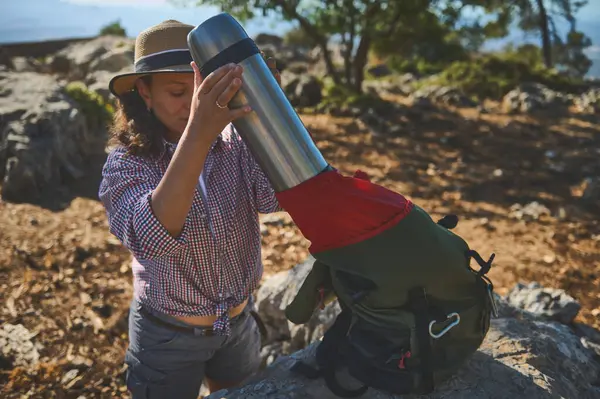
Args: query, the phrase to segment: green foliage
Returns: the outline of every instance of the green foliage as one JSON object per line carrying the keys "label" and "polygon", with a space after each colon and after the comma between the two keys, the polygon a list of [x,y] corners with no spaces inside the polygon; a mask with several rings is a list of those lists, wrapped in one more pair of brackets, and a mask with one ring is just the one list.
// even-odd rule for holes
{"label": "green foliage", "polygon": [[312,42],[320,46],[322,51],[333,36],[341,42],[344,64],[341,70],[337,70],[330,56],[325,52],[325,62],[328,74],[339,84],[344,84],[361,92],[364,71],[371,47],[381,41],[388,40],[401,34],[413,30],[423,30],[420,14],[429,12],[428,7],[437,0],[322,0],[256,0],[252,1],[240,0],[170,0],[178,4],[188,4],[216,6],[243,22],[258,16],[275,13],[285,20],[296,22]]}
{"label": "green foliage", "polygon": [[327,84],[324,86],[323,93],[325,103],[334,104],[340,106],[344,105],[347,106],[351,106],[358,105],[368,99],[366,95],[357,94],[343,85],[338,85],[334,83],[329,80],[326,80]]}
{"label": "green foliage", "polygon": [[[444,71],[443,79],[455,79],[468,90],[477,90],[478,84],[483,83],[480,95],[496,97],[523,79],[566,80],[562,76],[538,65],[542,59],[547,68],[555,66],[575,79],[584,75],[590,64],[582,50],[591,44],[588,39],[575,30],[575,14],[587,0],[397,0],[169,0],[180,5],[204,5],[215,6],[231,14],[241,22],[270,14],[295,23],[299,27],[286,35],[286,42],[324,49],[332,38],[339,40],[344,61],[338,68],[329,54],[323,51],[328,76],[338,85],[345,85],[351,93],[361,93],[368,57],[374,53],[396,71],[428,75]],[[509,52],[500,57],[481,57],[471,58],[471,54],[478,51],[486,39],[505,37],[515,25],[526,31],[539,33],[542,38],[542,53],[533,48],[523,48],[514,54]],[[571,32],[564,40],[559,37],[554,21],[559,18],[566,19],[572,26]],[[477,16],[468,20],[466,11],[474,11]],[[489,71],[495,74],[488,83],[486,75]],[[548,42],[553,46],[553,54],[548,49]],[[555,63],[550,61],[554,55]]]}
{"label": "green foliage", "polygon": [[411,73],[420,76],[425,76],[441,72],[448,64],[444,62],[438,62],[436,63],[428,61],[422,58],[408,59],[398,56],[390,56],[386,62],[391,69],[399,73]]}
{"label": "green foliage", "polygon": [[102,27],[99,34],[102,36],[105,35],[126,36],[126,32],[124,28],[122,26],[120,22],[120,19]]}
{"label": "green foliage", "polygon": [[531,44],[525,44],[515,48],[513,45],[509,44],[502,52],[498,53],[498,56],[507,60],[520,61],[532,68],[536,70],[545,69],[542,51],[541,47]]}
{"label": "green foliage", "polygon": [[336,108],[347,108],[356,107],[361,109],[370,108],[378,109],[389,105],[386,101],[371,93],[357,93],[351,89],[344,85],[335,84],[331,79],[323,79],[323,99],[319,107],[323,109]]}
{"label": "green foliage", "polygon": [[[425,76],[437,73],[441,71],[452,62],[468,60],[468,51],[461,45],[456,32],[447,31],[446,29],[429,29],[427,33],[416,39],[415,43],[407,48],[399,48],[387,56],[387,64],[391,69],[400,73],[412,73],[418,75]],[[394,47],[388,47],[388,53]]]}
{"label": "green foliage", "polygon": [[591,40],[582,33],[574,30],[571,30],[568,34],[565,42],[559,41],[555,41],[553,49],[554,58],[557,68],[565,71],[569,76],[584,77],[592,65],[592,61],[585,55],[584,50],[592,44]]}
{"label": "green foliage", "polygon": [[382,38],[373,44],[373,51],[380,56],[387,56],[391,55],[397,58],[416,60],[422,59],[427,62],[432,63],[464,59],[466,55],[458,34],[448,25],[441,21],[437,15],[430,9],[423,9],[410,15],[411,23],[401,24],[395,35]]}
{"label": "green foliage", "polygon": [[[540,38],[544,62],[547,68],[557,67],[573,77],[581,77],[585,75],[591,65],[590,61],[585,55],[583,50],[591,45],[590,39],[577,30],[575,16],[583,6],[588,5],[588,0],[516,0],[512,1],[498,0],[460,0],[465,5],[481,6],[487,13],[493,13],[499,16],[500,25],[505,27],[516,26],[525,32],[536,33]],[[557,28],[557,20],[562,20],[571,25],[568,34],[563,38]]]}
{"label": "green foliage", "polygon": [[77,103],[79,108],[86,118],[89,127],[93,128],[105,126],[112,118],[114,111],[113,105],[109,102],[106,102],[97,92],[89,90],[83,82],[76,81],[66,85],[65,90],[66,94]]}
{"label": "green foliage", "polygon": [[459,89],[466,95],[479,100],[487,98],[498,100],[521,83],[530,82],[541,83],[552,89],[569,92],[576,90],[581,82],[579,79],[563,75],[553,69],[546,69],[541,60],[541,51],[531,46],[525,46],[518,49],[505,52],[478,56],[466,61],[461,61],[453,63],[440,73],[435,80],[436,84],[455,87]]}

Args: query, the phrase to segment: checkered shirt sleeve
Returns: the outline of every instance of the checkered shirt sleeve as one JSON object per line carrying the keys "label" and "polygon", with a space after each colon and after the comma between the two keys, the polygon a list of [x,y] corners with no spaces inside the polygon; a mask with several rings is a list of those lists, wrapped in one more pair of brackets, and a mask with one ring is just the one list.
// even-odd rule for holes
{"label": "checkered shirt sleeve", "polygon": [[132,253],[139,260],[152,260],[171,255],[183,249],[187,243],[186,238],[189,226],[187,219],[178,237],[173,237],[154,215],[151,206],[151,195],[161,179],[146,170],[148,166],[134,155],[125,154],[125,150],[119,148],[110,153],[103,169],[103,178],[99,191],[99,197],[106,209],[110,230]]}

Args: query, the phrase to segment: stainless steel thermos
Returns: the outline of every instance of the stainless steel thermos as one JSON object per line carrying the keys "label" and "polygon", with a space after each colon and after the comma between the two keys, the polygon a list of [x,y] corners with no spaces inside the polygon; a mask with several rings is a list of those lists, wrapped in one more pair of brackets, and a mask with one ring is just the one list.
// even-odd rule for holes
{"label": "stainless steel thermos", "polygon": [[293,187],[315,176],[327,168],[328,164],[314,143],[304,125],[271,72],[256,45],[236,19],[226,13],[221,13],[205,21],[193,29],[188,35],[187,41],[193,59],[200,69],[202,76],[206,76],[219,67],[232,62],[240,65],[244,68],[243,85],[229,105],[233,108],[250,105],[254,111],[250,114],[233,122],[234,126],[269,179],[275,191],[279,192]]}

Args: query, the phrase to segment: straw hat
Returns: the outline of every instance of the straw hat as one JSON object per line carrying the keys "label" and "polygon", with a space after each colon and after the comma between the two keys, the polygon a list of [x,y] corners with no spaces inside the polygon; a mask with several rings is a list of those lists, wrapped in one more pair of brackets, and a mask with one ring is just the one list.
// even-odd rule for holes
{"label": "straw hat", "polygon": [[134,72],[114,76],[109,83],[109,91],[118,97],[125,93],[134,89],[136,80],[142,76],[151,74],[175,72],[185,72],[194,73],[190,65],[192,58],[187,43],[187,35],[195,27],[175,20],[166,20],[143,31],[136,37],[134,56]]}

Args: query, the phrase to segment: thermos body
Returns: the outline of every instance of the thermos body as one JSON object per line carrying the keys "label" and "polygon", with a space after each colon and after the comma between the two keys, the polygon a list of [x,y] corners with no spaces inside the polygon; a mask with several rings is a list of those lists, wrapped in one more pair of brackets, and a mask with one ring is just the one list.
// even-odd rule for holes
{"label": "thermos body", "polygon": [[328,164],[312,140],[306,128],[275,79],[256,46],[239,23],[229,14],[221,13],[205,21],[192,30],[188,36],[188,45],[192,56],[204,76],[221,66],[231,62],[241,65],[244,69],[243,86],[228,105],[233,108],[249,105],[254,109],[252,113],[233,122],[235,127],[262,169],[269,179],[275,191],[279,192],[293,187],[315,176],[327,168]]}

